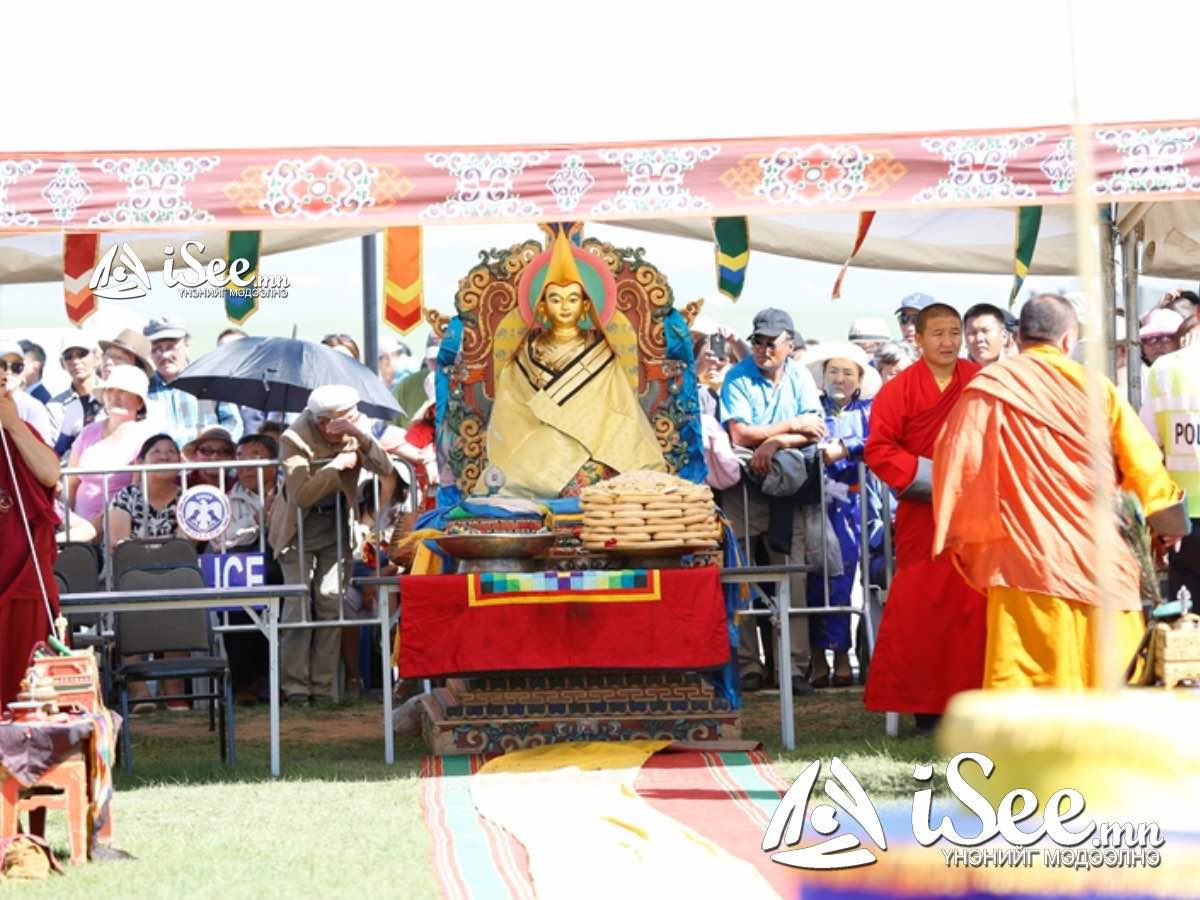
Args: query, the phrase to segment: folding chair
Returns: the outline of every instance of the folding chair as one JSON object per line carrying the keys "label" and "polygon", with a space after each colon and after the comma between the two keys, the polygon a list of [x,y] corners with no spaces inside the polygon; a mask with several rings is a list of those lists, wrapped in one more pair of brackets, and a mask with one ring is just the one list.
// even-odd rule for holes
{"label": "folding chair", "polygon": [[113,583],[118,584],[123,574],[136,570],[150,571],[183,567],[199,568],[198,555],[192,543],[180,538],[152,538],[148,539],[134,539],[123,541],[114,548],[112,556],[113,576]]}
{"label": "folding chair", "polygon": [[[169,679],[214,679],[218,684],[215,692],[159,696],[163,700],[187,699],[216,701],[221,758],[231,766],[236,764],[231,675],[226,659],[212,654],[212,635],[208,612],[202,609],[145,612],[126,612],[117,614],[116,641],[119,662],[115,672],[122,717],[122,746],[125,770],[131,772],[129,685],[134,682],[163,681]],[[187,588],[204,588],[204,583],[199,568],[177,567],[150,571],[138,570],[127,571],[119,578],[118,591],[157,590],[165,592]],[[198,652],[202,655],[125,663],[126,656],[170,651]]]}
{"label": "folding chair", "polygon": [[93,592],[99,590],[99,580],[101,564],[98,545],[76,542],[65,542],[60,544],[57,558],[54,565],[54,571],[62,577],[66,584],[67,591],[71,593]]}
{"label": "folding chair", "polygon": [[[101,590],[100,578],[102,563],[100,547],[96,544],[79,542],[65,542],[59,545],[59,551],[54,566],[54,570],[60,593],[89,593]],[[72,613],[67,616],[71,636],[70,640],[71,646],[77,649],[92,647],[96,650],[99,660],[104,693],[108,697],[112,682],[111,652],[113,648],[112,634],[105,634],[105,623],[101,613]]]}

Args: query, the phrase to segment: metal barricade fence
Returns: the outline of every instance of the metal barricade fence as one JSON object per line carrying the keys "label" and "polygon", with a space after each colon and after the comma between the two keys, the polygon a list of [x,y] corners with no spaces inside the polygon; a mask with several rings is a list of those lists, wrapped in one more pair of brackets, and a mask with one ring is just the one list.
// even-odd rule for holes
{"label": "metal barricade fence", "polygon": [[[258,527],[257,550],[264,554],[273,552],[267,545],[266,489],[268,473],[277,474],[281,460],[222,460],[211,462],[190,461],[105,467],[65,467],[61,470],[63,518],[69,537],[72,519],[83,518],[71,509],[69,485],[73,476],[100,476],[103,505],[97,541],[100,545],[105,589],[114,593],[110,509],[115,492],[109,482],[114,476],[127,474],[139,479],[142,495],[149,507],[149,477],[153,472],[179,472],[181,494],[188,489],[189,473],[216,469],[219,482],[224,485],[227,471],[248,468],[257,468]],[[390,591],[382,574],[384,520],[391,498],[384,505],[378,476],[371,474],[371,490],[374,503],[375,571],[373,577],[365,580],[379,586],[380,595],[375,617],[345,619],[340,600],[352,580],[345,568],[344,500],[341,489],[335,492],[334,512],[337,528],[339,607],[336,619],[316,620],[311,617],[311,588],[308,603],[300,603],[301,619],[295,622],[273,621],[270,626],[275,632],[299,629],[379,627],[384,723],[385,760],[389,764],[395,760],[392,726],[392,678],[390,632],[398,617],[389,610]],[[421,498],[416,472],[405,460],[393,460],[407,470],[409,490],[402,512],[413,512],[420,508]],[[213,631],[219,633],[263,631],[262,622],[240,625],[228,622],[228,611],[223,611]],[[305,554],[303,528],[304,515],[299,515],[297,529],[297,553],[302,573]],[[101,615],[103,630],[112,635],[113,617],[111,613]],[[229,547],[226,534],[222,534],[219,545],[222,553],[242,546]],[[272,772],[278,774],[277,750],[273,750]],[[273,742],[277,743],[277,722],[272,717]],[[146,537],[144,521],[140,535],[130,535]],[[282,493],[283,481],[276,481]],[[318,465],[329,460],[313,460]]]}
{"label": "metal barricade fence", "polygon": [[[780,689],[781,738],[785,749],[794,749],[794,714],[792,706],[790,616],[844,615],[857,617],[864,623],[863,636],[867,644],[865,657],[868,661],[873,653],[878,624],[876,612],[882,609],[881,594],[871,581],[870,513],[869,504],[871,492],[877,491],[881,499],[885,585],[890,584],[893,565],[891,553],[890,491],[862,462],[858,462],[858,512],[860,531],[858,566],[861,606],[831,604],[829,563],[829,497],[826,489],[825,466],[818,456],[819,491],[822,521],[821,540],[822,562],[821,566],[822,602],[814,607],[806,595],[806,606],[792,608],[789,579],[792,574],[811,574],[815,569],[804,562],[793,563],[790,554],[785,554],[783,565],[760,566],[755,564],[750,523],[749,487],[745,478],[733,489],[742,491],[742,548],[746,562],[746,567],[723,572],[723,581],[750,585],[753,596],[762,602],[762,608],[751,608],[740,613],[749,616],[766,616],[779,628],[778,647],[775,657]],[[768,583],[777,585],[776,597],[771,598],[760,586]],[[892,713],[887,713],[888,733],[893,735]]]}
{"label": "metal barricade fence", "polygon": [[[745,610],[743,615],[771,617],[780,627],[780,646],[776,658],[778,671],[791,673],[791,649],[787,623],[790,616],[845,615],[864,621],[868,660],[873,651],[877,624],[873,609],[876,588],[871,585],[871,567],[869,491],[873,482],[881,498],[886,584],[890,584],[893,569],[890,491],[859,461],[857,494],[860,532],[859,570],[862,606],[834,606],[831,602],[829,568],[822,562],[822,603],[793,609],[787,582],[789,575],[814,571],[805,563],[793,563],[788,554],[782,566],[755,566],[749,524],[748,489],[744,478],[738,487],[743,493],[743,545],[747,566],[723,572],[724,581],[749,584],[754,595],[764,602],[765,608]],[[188,489],[189,472],[217,470],[222,484],[229,469],[256,468],[259,514],[257,548],[264,555],[268,550],[265,504],[267,472],[277,472],[280,460],[224,460],[212,462],[185,461],[178,463],[142,464],[102,468],[88,467],[63,468],[62,477],[65,520],[69,535],[71,519],[78,516],[67,503],[69,479],[78,475],[101,476],[104,503],[99,538],[102,550],[106,588],[113,589],[109,510],[114,493],[108,484],[112,475],[129,474],[139,477],[142,494],[148,505],[150,473],[166,471],[180,472],[181,492]],[[276,623],[279,631],[302,629],[379,627],[384,710],[385,754],[388,763],[394,758],[391,725],[392,690],[390,630],[397,622],[400,610],[390,611],[391,591],[399,589],[382,576],[384,519],[392,498],[383,503],[379,476],[371,475],[376,547],[374,576],[361,579],[362,585],[380,588],[375,618],[346,618],[340,605],[336,619],[313,619],[310,603],[302,603],[300,620]],[[345,570],[344,496],[340,489],[334,494],[340,598],[354,581]],[[785,748],[794,748],[791,677],[780,677],[781,723]],[[402,511],[415,513],[421,502],[416,474],[406,461],[394,461],[407,469],[409,490]],[[304,515],[297,521],[297,551],[301,572],[305,571]],[[819,466],[821,516],[828,521],[828,500],[824,464]],[[257,626],[229,624],[227,613],[216,632],[253,631]],[[829,529],[822,527],[822,561],[829,559]],[[760,588],[767,582],[780,587],[774,601]],[[887,731],[895,735],[898,719],[889,712]],[[220,542],[221,553],[231,549],[223,533]]]}
{"label": "metal barricade fence", "polygon": [[[72,519],[83,517],[71,509],[69,485],[71,478],[81,476],[99,476],[102,480],[103,508],[97,542],[101,546],[106,588],[113,590],[109,513],[115,493],[110,486],[110,477],[128,474],[140,478],[140,490],[145,503],[149,506],[148,480],[150,473],[172,471],[179,473],[181,495],[189,489],[189,472],[218,470],[219,483],[225,484],[227,470],[256,469],[259,514],[257,544],[259,552],[267,553],[266,488],[265,470],[277,471],[282,463],[278,460],[251,459],[208,462],[184,461],[177,463],[144,464],[104,467],[63,467],[60,475],[64,513],[63,518],[67,533],[71,533]],[[376,545],[382,548],[384,511],[381,504],[380,477],[372,473],[370,477],[372,486]],[[401,459],[393,462],[407,469],[409,487],[404,512],[415,512],[421,503],[418,483],[411,465]],[[343,566],[344,535],[342,528],[338,528],[339,583],[344,587],[348,582]],[[339,489],[335,494],[335,518],[343,524],[343,494]],[[298,556],[304,558],[303,518],[301,514],[297,524]],[[227,533],[222,533],[219,543],[221,553],[246,545],[229,546]],[[382,554],[376,554],[375,575],[381,574]],[[130,537],[148,538],[143,520],[139,534]],[[314,465],[326,464],[330,460],[313,460]],[[283,482],[281,478],[277,484],[282,489]]]}

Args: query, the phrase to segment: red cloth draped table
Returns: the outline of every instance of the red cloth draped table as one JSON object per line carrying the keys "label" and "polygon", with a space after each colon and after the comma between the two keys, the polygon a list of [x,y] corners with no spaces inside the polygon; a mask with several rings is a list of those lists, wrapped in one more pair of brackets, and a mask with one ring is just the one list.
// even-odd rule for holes
{"label": "red cloth draped table", "polygon": [[15,834],[18,804],[27,805],[19,799],[22,791],[39,786],[62,788],[66,793],[61,802],[48,804],[35,797],[32,806],[61,806],[68,813],[72,863],[82,863],[89,854],[88,839],[108,842],[112,835],[111,797],[113,792],[111,770],[121,720],[117,714],[105,710],[43,721],[0,721],[0,779],[3,783],[0,818],[0,839]]}
{"label": "red cloth draped table", "polygon": [[724,601],[717,566],[691,568],[522,573],[477,573],[458,575],[402,576],[400,582],[399,666],[402,677],[428,677],[474,673],[564,669],[704,669],[726,665],[730,656]]}

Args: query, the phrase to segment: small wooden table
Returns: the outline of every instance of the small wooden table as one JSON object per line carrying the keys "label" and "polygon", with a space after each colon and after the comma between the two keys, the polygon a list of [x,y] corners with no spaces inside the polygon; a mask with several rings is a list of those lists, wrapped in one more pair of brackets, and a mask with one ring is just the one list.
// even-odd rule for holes
{"label": "small wooden table", "polygon": [[[97,740],[98,720],[92,716],[71,716],[60,721],[0,721],[0,839],[12,837],[18,833],[20,813],[30,813],[30,832],[39,834],[44,831],[45,811],[51,809],[62,810],[66,813],[71,864],[83,864],[90,855],[93,825],[97,825],[96,840],[106,843],[112,840],[112,803],[107,801],[99,812],[100,823],[93,823],[90,812],[93,802],[103,802],[92,796],[93,778],[89,765],[90,741]],[[110,797],[108,789],[101,789],[105,798]]]}

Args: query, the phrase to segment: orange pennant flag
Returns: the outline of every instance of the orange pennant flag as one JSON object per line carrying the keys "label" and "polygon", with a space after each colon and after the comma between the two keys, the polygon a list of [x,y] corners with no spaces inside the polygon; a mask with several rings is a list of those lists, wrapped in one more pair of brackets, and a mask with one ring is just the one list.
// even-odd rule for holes
{"label": "orange pennant flag", "polygon": [[408,334],[421,323],[423,316],[423,283],[422,230],[420,226],[389,227],[385,231],[384,287],[384,320],[400,334]]}
{"label": "orange pennant flag", "polygon": [[854,258],[858,253],[862,246],[876,214],[875,211],[864,211],[859,213],[859,219],[855,241],[850,254],[837,275],[833,288],[831,298],[837,300],[841,298],[841,288],[849,266]]}
{"label": "orange pennant flag", "polygon": [[63,275],[64,297],[67,315],[72,324],[78,326],[96,311],[98,305],[90,284],[98,260],[100,235],[96,233],[65,233],[63,243]]}

